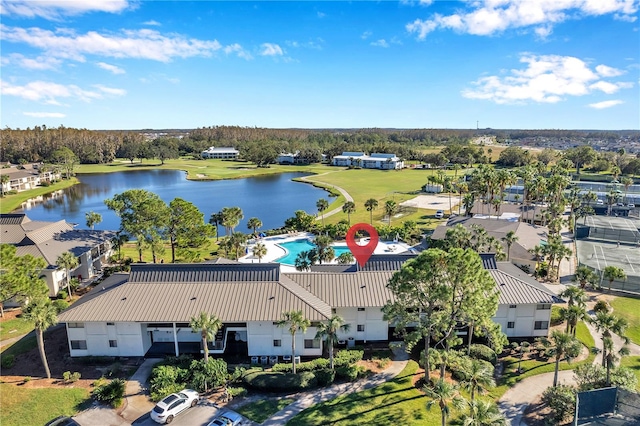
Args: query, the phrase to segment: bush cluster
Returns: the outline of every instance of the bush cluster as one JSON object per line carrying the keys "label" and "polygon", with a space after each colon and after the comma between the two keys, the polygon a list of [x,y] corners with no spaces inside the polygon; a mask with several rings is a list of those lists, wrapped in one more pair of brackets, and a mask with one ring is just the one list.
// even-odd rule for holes
{"label": "bush cluster", "polygon": [[491,364],[495,365],[497,361],[497,356],[494,350],[489,347],[485,345],[479,344],[472,344],[470,347],[470,356],[473,358],[479,359],[490,362]]}
{"label": "bush cluster", "polygon": [[68,308],[69,307],[69,303],[66,300],[62,299],[57,299],[53,301],[52,304],[56,309],[58,313],[59,313]]}
{"label": "bush cluster", "polygon": [[268,392],[297,391],[309,390],[317,386],[317,379],[313,372],[307,371],[301,373],[265,372],[255,372],[245,375],[244,380],[247,385],[255,389]]}
{"label": "bush cluster", "polygon": [[364,350],[340,350],[334,357],[334,363],[336,367],[341,366],[354,364],[362,359],[364,355]]}
{"label": "bush cluster", "polygon": [[227,390],[229,396],[233,398],[246,396],[247,392],[247,389],[243,387],[228,387]]}
{"label": "bush cluster", "polygon": [[322,369],[314,371],[318,386],[323,387],[331,385],[334,381],[336,376],[336,372],[329,368],[322,368]]}
{"label": "bush cluster", "polygon": [[106,384],[100,386],[93,390],[93,394],[94,398],[99,401],[109,404],[115,408],[119,407],[123,401],[125,390],[125,381],[122,379],[115,379],[110,382]]}
{"label": "bush cluster", "polygon": [[179,357],[170,357],[153,368],[149,380],[151,397],[154,401],[158,401],[168,395],[179,391],[185,388],[192,388],[201,392],[214,387],[220,386],[225,383],[228,377],[227,363],[221,359],[209,358],[208,363],[203,360],[194,360],[190,357],[186,356]]}
{"label": "bush cluster", "polygon": [[[296,371],[298,372],[313,371],[329,367],[329,360],[324,358],[318,358],[311,361],[303,362],[296,365]],[[279,372],[292,372],[292,363],[279,363],[272,366],[272,371]]]}
{"label": "bush cluster", "polygon": [[72,383],[78,381],[81,377],[81,373],[77,372],[65,371],[63,374],[63,381],[66,383]]}
{"label": "bush cluster", "polygon": [[7,355],[3,355],[1,358],[0,364],[2,368],[7,369],[8,369],[14,366],[15,362],[15,357],[12,353]]}

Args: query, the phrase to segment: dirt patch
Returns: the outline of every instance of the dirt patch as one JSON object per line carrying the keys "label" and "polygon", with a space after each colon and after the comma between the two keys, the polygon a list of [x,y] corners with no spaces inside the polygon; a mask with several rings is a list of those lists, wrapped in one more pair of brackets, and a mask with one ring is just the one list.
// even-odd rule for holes
{"label": "dirt patch", "polygon": [[0,318],[0,322],[8,321],[16,318],[20,316],[22,312],[21,308],[18,308],[14,309],[4,310],[4,317]]}

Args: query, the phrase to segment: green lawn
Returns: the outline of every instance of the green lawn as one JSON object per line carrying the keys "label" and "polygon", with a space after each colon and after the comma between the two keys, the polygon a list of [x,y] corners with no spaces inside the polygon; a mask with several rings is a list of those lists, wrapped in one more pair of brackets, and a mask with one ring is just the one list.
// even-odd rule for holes
{"label": "green lawn", "polygon": [[6,346],[1,346],[1,352],[2,356],[11,355],[17,356],[30,351],[37,346],[37,341],[35,335],[29,335],[31,336],[26,336],[14,343]]}
{"label": "green lawn", "polygon": [[32,323],[21,318],[16,318],[0,322],[0,341],[4,340],[18,336],[28,333],[34,329],[34,327]]}
{"label": "green lawn", "polygon": [[249,419],[257,423],[262,423],[274,414],[295,401],[295,399],[289,398],[281,398],[283,399],[271,400],[260,400],[245,405],[236,410],[238,412]]}
{"label": "green lawn", "polygon": [[614,312],[616,315],[626,319],[629,323],[629,327],[625,333],[635,344],[640,344],[640,299],[628,297],[617,297],[610,302]]}
{"label": "green lawn", "polygon": [[410,360],[405,369],[393,380],[372,389],[339,397],[335,399],[313,406],[303,411],[288,422],[288,426],[339,425],[431,425],[440,424],[440,412],[436,407],[429,411],[426,408],[426,397],[412,384],[412,378],[416,373],[418,366],[416,362]]}
{"label": "green lawn", "polygon": [[630,368],[634,373],[637,378],[636,391],[640,392],[640,356],[628,356],[622,358],[620,365],[624,367]]}
{"label": "green lawn", "polygon": [[0,202],[0,213],[9,213],[20,207],[22,203],[29,199],[70,187],[79,182],[74,178],[73,178],[69,180],[63,180],[47,187],[38,187],[34,189],[17,193],[3,197]]}
{"label": "green lawn", "polygon": [[10,384],[0,384],[0,393],[2,397],[2,410],[0,410],[0,424],[4,426],[25,426],[42,425],[54,418],[61,415],[66,415],[70,416],[87,407],[90,402],[90,396],[88,390],[76,388],[52,388],[30,389]]}

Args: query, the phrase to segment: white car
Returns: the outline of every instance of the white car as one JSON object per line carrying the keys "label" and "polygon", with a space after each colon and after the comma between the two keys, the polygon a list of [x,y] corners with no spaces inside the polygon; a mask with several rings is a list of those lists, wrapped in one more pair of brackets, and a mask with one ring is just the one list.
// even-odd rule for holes
{"label": "white car", "polygon": [[151,419],[160,424],[167,424],[171,423],[176,415],[189,408],[197,405],[199,398],[199,394],[195,390],[185,389],[179,392],[169,395],[155,405],[150,414]]}
{"label": "white car", "polygon": [[630,203],[626,206],[632,209],[635,209],[636,206],[634,205],[636,204]]}
{"label": "white car", "polygon": [[208,426],[236,426],[240,424],[242,420],[242,416],[234,411],[227,411],[222,414],[209,423]]}
{"label": "white car", "polygon": [[437,212],[435,214],[435,218],[440,219],[442,219],[444,216],[444,211],[442,210],[437,210]]}
{"label": "white car", "polygon": [[604,201],[600,199],[599,198],[596,202],[597,205],[604,205]]}

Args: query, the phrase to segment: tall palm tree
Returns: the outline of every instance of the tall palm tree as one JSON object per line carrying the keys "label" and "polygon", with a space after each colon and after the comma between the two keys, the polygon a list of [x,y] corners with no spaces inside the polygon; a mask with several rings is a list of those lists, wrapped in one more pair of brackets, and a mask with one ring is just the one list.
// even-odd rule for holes
{"label": "tall palm tree", "polygon": [[605,358],[606,375],[605,384],[608,388],[611,384],[610,375],[611,369],[620,358],[618,356],[628,356],[630,352],[627,346],[622,347],[617,354],[615,352],[613,339],[609,337],[603,339],[603,350],[606,351],[606,360]]}
{"label": "tall palm tree", "polygon": [[576,305],[584,307],[586,302],[587,296],[585,291],[581,288],[573,286],[567,286],[564,291],[563,291],[558,295],[563,298],[568,298],[568,306]]}
{"label": "tall palm tree", "polygon": [[204,360],[207,364],[209,355],[208,341],[213,341],[216,334],[222,327],[222,321],[214,315],[211,315],[205,312],[200,312],[199,315],[190,319],[190,327],[195,332],[200,332],[204,355]]}
{"label": "tall palm tree", "polygon": [[551,343],[553,346],[550,352],[555,358],[555,364],[553,386],[557,386],[558,378],[559,364],[561,359],[565,358],[569,361],[579,355],[582,347],[579,341],[569,334],[554,330],[551,335]]}
{"label": "tall palm tree", "polygon": [[350,328],[350,324],[345,323],[344,319],[337,315],[333,315],[328,321],[320,323],[317,328],[316,338],[324,339],[328,348],[330,364],[330,368],[334,370],[334,347],[338,340],[338,332],[348,332]]}
{"label": "tall palm tree", "polygon": [[292,311],[283,312],[281,320],[277,322],[277,327],[288,327],[288,330],[291,335],[292,344],[291,348],[292,352],[293,370],[294,375],[296,373],[295,352],[295,336],[298,331],[305,333],[307,329],[311,324],[310,320],[306,319],[302,311],[300,310],[296,311]]}
{"label": "tall palm tree", "polygon": [[10,180],[10,178],[8,175],[4,174],[3,174],[1,175],[0,176],[0,196],[4,198],[5,186]]}
{"label": "tall palm tree", "polygon": [[[591,318],[591,323],[602,336],[603,341],[608,338],[611,338],[613,334],[616,334],[624,340],[625,344],[629,342],[629,339],[624,334],[628,326],[626,319],[618,317],[612,313],[601,311],[597,311],[595,318]],[[607,358],[607,349],[605,346],[603,349],[602,365],[605,366]]]}
{"label": "tall palm tree", "polygon": [[260,219],[256,217],[253,217],[248,220],[247,224],[247,228],[253,230],[253,234],[256,234],[256,230],[261,227],[263,226],[263,224]]}
{"label": "tall palm tree", "polygon": [[464,400],[460,395],[457,387],[454,385],[440,378],[432,387],[425,385],[423,388],[425,394],[432,399],[426,405],[429,411],[433,405],[437,404],[441,411],[441,422],[442,426],[446,426],[446,421],[450,411],[450,407],[460,408],[464,405]]}
{"label": "tall palm tree", "polygon": [[609,284],[608,287],[608,291],[611,292],[611,286],[614,280],[626,280],[626,273],[622,268],[613,266],[606,266],[603,272],[603,277],[608,280]]}
{"label": "tall palm tree", "polygon": [[507,426],[507,421],[503,414],[499,410],[497,406],[494,402],[490,401],[477,400],[469,403],[470,414],[462,414],[461,421],[462,426]]}
{"label": "tall palm tree", "polygon": [[72,296],[70,284],[70,275],[72,270],[78,267],[79,264],[78,259],[73,253],[69,252],[65,252],[58,256],[56,262],[58,270],[63,269],[65,272],[66,284],[68,295],[68,299],[70,302]]}
{"label": "tall palm tree", "polygon": [[510,260],[510,251],[511,247],[514,243],[518,241],[519,237],[516,235],[515,231],[511,230],[501,239],[506,243],[507,247],[507,260]]}
{"label": "tall palm tree", "polygon": [[634,184],[634,180],[632,178],[628,177],[622,177],[621,180],[622,185],[624,186],[625,192],[625,202],[628,202],[628,195],[627,197],[629,187]]}
{"label": "tall palm tree", "polygon": [[216,230],[216,241],[220,240],[219,239],[219,235],[218,226],[223,224],[224,217],[223,216],[222,212],[219,212],[211,214],[210,218],[209,223],[215,226]]}
{"label": "tall palm tree", "polygon": [[397,209],[397,205],[395,201],[391,200],[387,200],[385,204],[385,211],[388,217],[388,225],[391,226],[391,221],[392,215],[396,213]]}
{"label": "tall palm tree", "polygon": [[356,207],[355,203],[351,201],[346,201],[342,207],[342,211],[348,215],[348,223],[350,227],[350,214],[354,213],[356,211]]}
{"label": "tall palm tree", "polygon": [[372,217],[373,211],[377,208],[379,203],[378,203],[377,199],[373,198],[366,200],[364,204],[366,209],[366,210],[370,212],[370,223],[372,226]]}
{"label": "tall palm tree", "polygon": [[257,257],[259,259],[259,263],[261,263],[261,259],[267,254],[267,249],[265,245],[261,242],[259,242],[253,246],[252,251],[253,256]]}
{"label": "tall palm tree", "polygon": [[28,321],[32,322],[36,331],[37,343],[41,360],[45,369],[46,375],[50,379],[51,375],[46,356],[43,335],[44,331],[58,322],[57,315],[57,310],[48,298],[43,298],[35,301],[27,307],[26,311],[23,316]]}
{"label": "tall palm tree", "polygon": [[568,307],[564,307],[560,308],[560,316],[562,320],[566,321],[566,325],[565,332],[570,334],[575,337],[576,333],[577,322],[587,317],[587,313],[584,305],[569,305]]}
{"label": "tall palm tree", "polygon": [[329,203],[326,199],[322,198],[316,202],[316,206],[319,213],[321,214],[322,222],[323,228],[324,226],[324,211],[328,210],[329,204]]}
{"label": "tall palm tree", "polygon": [[475,392],[482,393],[488,389],[496,386],[495,380],[493,378],[493,368],[489,368],[489,364],[474,359],[466,365],[462,372],[464,376],[463,382],[465,387],[470,391],[471,403],[473,403],[475,399]]}
{"label": "tall palm tree", "polygon": [[102,218],[101,214],[98,213],[93,211],[90,211],[85,214],[86,224],[91,230],[93,230],[95,225],[100,223],[101,221],[102,223]]}
{"label": "tall palm tree", "polygon": [[325,262],[331,262],[335,257],[335,251],[331,245],[333,241],[332,238],[326,235],[320,235],[315,238],[314,242],[316,246],[316,252],[318,259],[317,259],[320,263]]}
{"label": "tall palm tree", "polygon": [[228,236],[234,232],[235,228],[240,222],[244,217],[243,213],[240,207],[235,206],[233,207],[223,207],[221,212],[223,217],[222,224],[225,228],[226,234]]}
{"label": "tall palm tree", "polygon": [[240,232],[234,232],[226,238],[227,248],[233,253],[235,260],[239,259],[247,241],[247,235]]}

